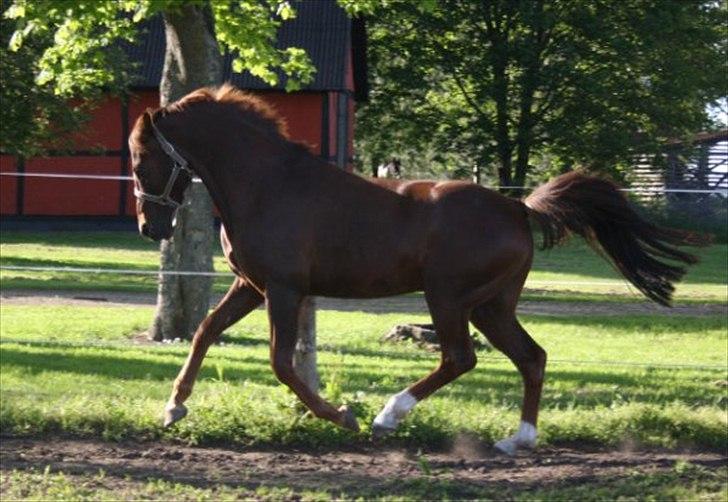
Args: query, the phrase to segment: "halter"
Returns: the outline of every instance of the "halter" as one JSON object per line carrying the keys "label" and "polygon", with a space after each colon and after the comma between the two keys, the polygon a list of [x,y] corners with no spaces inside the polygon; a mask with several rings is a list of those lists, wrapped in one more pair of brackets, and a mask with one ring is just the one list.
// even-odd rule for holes
{"label": "halter", "polygon": [[194,174],[188,165],[188,162],[177,152],[173,146],[161,133],[153,122],[151,122],[154,135],[163,150],[173,162],[172,170],[163,192],[159,195],[148,194],[135,185],[134,190],[134,196],[138,199],[162,205],[170,206],[176,210],[183,204],[172,199],[170,196],[171,191],[179,175],[180,171],[184,171],[192,178]]}

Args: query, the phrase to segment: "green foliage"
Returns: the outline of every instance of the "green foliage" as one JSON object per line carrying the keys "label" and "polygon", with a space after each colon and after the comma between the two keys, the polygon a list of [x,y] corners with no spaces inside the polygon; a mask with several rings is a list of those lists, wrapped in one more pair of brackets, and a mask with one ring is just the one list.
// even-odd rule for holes
{"label": "green foliage", "polygon": [[301,85],[310,82],[313,78],[315,69],[304,50],[294,47],[279,49],[275,47],[276,33],[282,22],[295,18],[296,12],[288,1],[268,0],[262,2],[255,0],[239,0],[235,2],[210,2],[215,19],[215,23],[218,40],[225,48],[236,54],[232,64],[235,72],[247,71],[271,85],[277,85],[279,77],[275,70],[279,67],[287,76],[286,91],[300,90]]}
{"label": "green foliage", "polygon": [[[0,150],[5,154],[31,156],[37,155],[50,148],[61,149],[67,148],[70,138],[69,133],[79,129],[87,117],[85,112],[93,103],[92,95],[83,105],[71,103],[66,99],[55,95],[51,86],[45,85],[41,86],[35,85],[35,77],[37,72],[36,61],[53,40],[49,35],[36,37],[19,47],[20,42],[32,26],[27,26],[21,31],[17,31],[14,22],[2,16],[0,20],[0,101],[4,104],[0,109]],[[5,12],[9,2],[3,0],[1,11]]]}
{"label": "green foliage", "polygon": [[69,97],[103,87],[117,84],[118,77],[111,62],[117,64],[125,60],[123,52],[117,42],[121,40],[132,41],[136,34],[134,21],[128,14],[133,12],[136,2],[109,0],[90,2],[78,0],[65,0],[60,2],[52,0],[41,0],[35,1],[15,0],[5,14],[5,18],[16,20],[16,30],[11,39],[10,50],[18,50],[28,40],[38,37],[50,38],[53,42],[45,48],[37,62],[38,70],[35,81],[39,85],[51,84],[58,95]]}
{"label": "green foliage", "polygon": [[286,90],[295,90],[312,80],[315,70],[305,52],[297,48],[275,48],[276,34],[282,22],[295,17],[295,11],[289,2],[280,0],[219,2],[164,0],[63,0],[42,0],[30,2],[15,0],[4,16],[16,20],[16,30],[10,40],[10,50],[18,50],[29,36],[48,34],[52,27],[57,27],[53,35],[53,44],[46,48],[38,62],[39,72],[36,78],[38,84],[52,83],[57,94],[69,96],[80,91],[111,85],[117,81],[117,77],[111,69],[124,59],[118,42],[122,40],[132,42],[136,36],[138,23],[160,13],[178,9],[187,4],[210,5],[214,16],[216,35],[223,48],[235,54],[233,69],[238,72],[247,70],[272,86],[278,82],[277,67],[287,76]]}
{"label": "green foliage", "polygon": [[29,156],[38,155],[50,148],[64,148],[71,139],[70,133],[79,129],[94,101],[103,92],[120,93],[128,86],[134,71],[126,58],[120,42],[134,42],[139,23],[161,13],[175,11],[188,4],[209,5],[214,16],[217,39],[224,49],[234,54],[233,69],[239,72],[247,70],[270,85],[278,84],[280,70],[285,79],[286,91],[296,90],[313,79],[315,69],[305,51],[297,47],[276,48],[276,35],[281,23],[295,17],[295,11],[290,2],[282,0],[241,0],[230,2],[208,2],[204,0],[79,0],[2,0],[3,16],[0,27],[0,68],[2,76],[2,114],[0,118],[0,147],[4,152]]}
{"label": "green foliage", "polygon": [[477,162],[492,181],[522,186],[535,171],[534,164],[546,164],[541,170],[545,176],[579,163],[620,175],[616,167],[634,153],[650,151],[667,138],[678,137],[711,126],[706,107],[723,96],[726,85],[726,3],[700,2],[632,0],[623,2],[563,1],[545,2],[540,0],[476,2],[465,0],[440,0],[427,9],[417,9],[408,1],[392,1],[374,11],[369,24],[372,89],[370,103],[358,111],[358,144],[361,164],[367,167],[395,154],[411,161],[403,168],[418,171],[415,152],[426,152],[422,160],[432,172],[447,168],[447,175],[465,176]]}

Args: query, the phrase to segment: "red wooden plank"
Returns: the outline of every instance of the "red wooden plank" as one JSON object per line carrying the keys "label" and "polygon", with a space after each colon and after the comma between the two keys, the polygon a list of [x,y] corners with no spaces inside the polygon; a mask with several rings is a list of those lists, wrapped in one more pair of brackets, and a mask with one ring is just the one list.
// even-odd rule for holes
{"label": "red wooden plank", "polygon": [[[118,214],[119,181],[78,179],[60,179],[28,177],[25,181],[24,215],[114,215]],[[114,157],[54,157],[52,158],[39,158],[26,161],[26,173],[50,172],[54,173],[118,175],[119,170],[119,159]]]}
{"label": "red wooden plank", "polygon": [[[16,214],[17,204],[17,188],[18,178],[10,176],[0,176],[0,214],[5,215],[12,215]],[[16,157],[7,155],[0,155],[0,172],[16,172]]]}

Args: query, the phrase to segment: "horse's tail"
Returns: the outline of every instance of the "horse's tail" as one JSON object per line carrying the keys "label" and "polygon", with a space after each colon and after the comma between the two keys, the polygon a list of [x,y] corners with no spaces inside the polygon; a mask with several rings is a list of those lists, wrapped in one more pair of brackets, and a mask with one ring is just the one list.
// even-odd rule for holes
{"label": "horse's tail", "polygon": [[674,247],[680,245],[701,246],[710,243],[710,237],[686,231],[659,227],[648,222],[635,212],[626,198],[614,183],[575,171],[560,176],[539,187],[524,200],[531,217],[539,223],[543,233],[543,249],[548,249],[561,242],[572,232],[581,235],[592,247],[609,261],[638,289],[649,298],[660,304],[669,306],[674,288],[673,284],[685,274],[685,267],[666,263],[657,258],[665,258],[691,265],[698,261],[697,257]]}

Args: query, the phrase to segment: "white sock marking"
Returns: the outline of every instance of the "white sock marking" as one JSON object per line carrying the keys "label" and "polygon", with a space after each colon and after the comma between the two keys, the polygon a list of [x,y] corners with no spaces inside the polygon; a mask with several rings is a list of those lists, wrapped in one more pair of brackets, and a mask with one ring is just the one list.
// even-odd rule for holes
{"label": "white sock marking", "polygon": [[392,396],[381,411],[374,420],[373,425],[388,429],[395,429],[401,421],[416,404],[417,402],[416,398],[410,394],[408,390],[405,390]]}
{"label": "white sock marking", "polygon": [[535,447],[537,438],[537,430],[534,425],[524,421],[521,421],[519,429],[513,436],[498,441],[494,446],[498,449],[509,455],[514,455],[519,448],[531,449]]}

